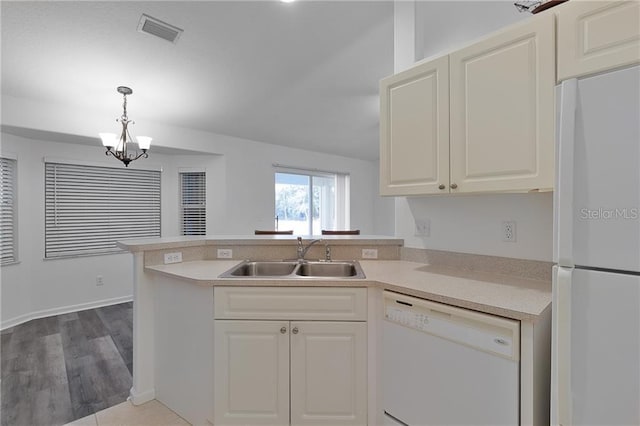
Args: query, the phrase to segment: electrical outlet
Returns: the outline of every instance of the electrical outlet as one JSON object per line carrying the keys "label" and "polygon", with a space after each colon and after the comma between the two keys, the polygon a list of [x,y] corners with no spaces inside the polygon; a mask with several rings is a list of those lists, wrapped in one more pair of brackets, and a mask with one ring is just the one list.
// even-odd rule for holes
{"label": "electrical outlet", "polygon": [[429,237],[430,235],[430,219],[419,219],[415,220],[415,231],[414,236],[425,237]]}
{"label": "electrical outlet", "polygon": [[378,257],[378,250],[376,249],[362,249],[362,258],[365,259],[377,259]]}
{"label": "electrical outlet", "polygon": [[232,259],[233,257],[233,253],[232,249],[217,249],[217,258],[222,259]]}
{"label": "electrical outlet", "polygon": [[96,286],[100,286],[104,285],[104,281],[103,276],[100,276],[100,275],[96,277]]}
{"label": "electrical outlet", "polygon": [[164,264],[167,264],[178,263],[182,262],[182,252],[175,252],[171,253],[165,253],[164,256]]}
{"label": "electrical outlet", "polygon": [[516,221],[502,221],[502,242],[516,242]]}

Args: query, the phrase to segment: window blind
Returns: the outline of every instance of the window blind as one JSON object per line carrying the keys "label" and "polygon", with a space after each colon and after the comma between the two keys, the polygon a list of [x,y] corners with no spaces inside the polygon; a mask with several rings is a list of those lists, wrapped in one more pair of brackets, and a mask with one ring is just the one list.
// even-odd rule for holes
{"label": "window blind", "polygon": [[0,264],[14,263],[17,259],[17,242],[16,209],[16,160],[4,158],[0,158]]}
{"label": "window blind", "polygon": [[154,171],[54,163],[45,163],[45,258],[51,258],[112,253],[122,251],[116,245],[116,241],[128,238],[157,237],[161,236],[160,171]]}
{"label": "window blind", "polygon": [[181,199],[181,229],[182,235],[206,235],[206,176],[205,172],[184,172],[180,173],[181,191],[180,197]]}

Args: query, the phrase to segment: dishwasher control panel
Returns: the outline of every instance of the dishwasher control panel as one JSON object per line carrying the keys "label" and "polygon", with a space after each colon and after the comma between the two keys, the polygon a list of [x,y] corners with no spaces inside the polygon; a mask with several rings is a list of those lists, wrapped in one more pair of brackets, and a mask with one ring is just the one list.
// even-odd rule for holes
{"label": "dishwasher control panel", "polygon": [[406,326],[420,330],[427,330],[429,322],[429,317],[425,314],[391,306],[387,306],[385,317],[388,320],[399,323]]}
{"label": "dishwasher control panel", "polygon": [[399,294],[385,291],[385,320],[402,325],[406,327],[437,336],[451,341],[514,360],[519,360],[519,334],[520,326],[519,321],[503,318]]}

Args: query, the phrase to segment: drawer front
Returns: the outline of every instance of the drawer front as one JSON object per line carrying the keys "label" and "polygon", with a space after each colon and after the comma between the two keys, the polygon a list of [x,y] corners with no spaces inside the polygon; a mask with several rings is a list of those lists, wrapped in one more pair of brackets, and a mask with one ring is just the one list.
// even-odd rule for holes
{"label": "drawer front", "polygon": [[289,320],[323,320],[366,321],[367,311],[367,288],[306,287],[214,287],[214,315],[216,319],[266,319]]}

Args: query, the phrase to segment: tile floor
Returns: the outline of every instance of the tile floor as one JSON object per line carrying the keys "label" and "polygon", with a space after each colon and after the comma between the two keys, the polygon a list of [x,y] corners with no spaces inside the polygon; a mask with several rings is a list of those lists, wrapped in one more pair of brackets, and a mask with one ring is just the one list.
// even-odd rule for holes
{"label": "tile floor", "polygon": [[142,405],[136,406],[127,401],[85,417],[68,424],[65,426],[173,426],[189,426],[187,422],[157,400],[153,400]]}

